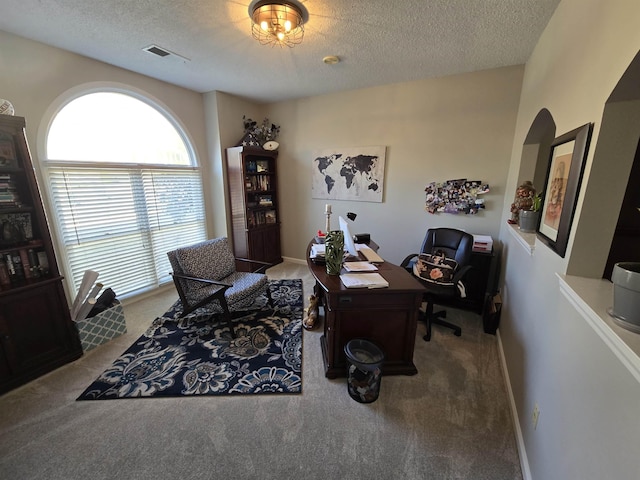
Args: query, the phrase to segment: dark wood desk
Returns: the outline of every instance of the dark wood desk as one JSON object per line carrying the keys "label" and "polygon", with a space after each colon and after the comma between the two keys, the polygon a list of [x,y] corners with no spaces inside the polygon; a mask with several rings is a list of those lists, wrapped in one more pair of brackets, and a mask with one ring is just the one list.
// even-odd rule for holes
{"label": "dark wood desk", "polygon": [[[385,262],[378,265],[379,272],[389,283],[389,288],[369,289],[347,289],[342,283],[338,275],[327,275],[324,264],[315,264],[310,258],[311,241],[307,250],[307,264],[316,281],[314,292],[324,309],[324,333],[320,339],[326,377],[333,378],[347,376],[347,365],[344,353],[344,345],[353,338],[365,338],[371,340],[383,350],[385,357],[382,372],[386,375],[401,374],[412,375],[418,373],[413,361],[413,355],[419,307],[424,293],[424,288],[413,276],[401,267]],[[372,241],[370,246],[377,250],[377,246]]]}

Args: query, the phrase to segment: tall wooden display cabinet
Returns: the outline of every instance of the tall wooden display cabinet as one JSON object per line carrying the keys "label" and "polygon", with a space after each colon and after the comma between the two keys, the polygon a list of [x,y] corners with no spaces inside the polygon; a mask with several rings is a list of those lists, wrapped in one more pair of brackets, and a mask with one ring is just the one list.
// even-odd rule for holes
{"label": "tall wooden display cabinet", "polygon": [[25,118],[0,114],[0,394],[82,356],[82,348],[77,331],[71,319],[62,283],[63,278],[59,272],[25,134]]}
{"label": "tall wooden display cabinet", "polygon": [[234,256],[268,262],[276,264],[282,262],[280,239],[280,223],[277,190],[277,167],[276,163],[278,152],[241,146],[227,149],[227,176],[232,225]]}

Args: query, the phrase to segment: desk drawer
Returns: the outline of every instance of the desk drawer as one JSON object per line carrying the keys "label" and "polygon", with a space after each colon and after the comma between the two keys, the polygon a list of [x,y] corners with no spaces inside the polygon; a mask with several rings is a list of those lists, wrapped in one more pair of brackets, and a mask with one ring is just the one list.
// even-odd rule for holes
{"label": "desk drawer", "polygon": [[[406,310],[408,305],[415,304],[421,296],[421,294],[411,293],[390,292],[385,294],[381,288],[379,293],[372,294],[372,290],[367,289],[367,292],[350,294],[351,293],[328,294],[326,300],[327,302],[326,307],[331,311],[338,310],[365,309],[396,308]],[[375,288],[373,291],[378,292]]]}

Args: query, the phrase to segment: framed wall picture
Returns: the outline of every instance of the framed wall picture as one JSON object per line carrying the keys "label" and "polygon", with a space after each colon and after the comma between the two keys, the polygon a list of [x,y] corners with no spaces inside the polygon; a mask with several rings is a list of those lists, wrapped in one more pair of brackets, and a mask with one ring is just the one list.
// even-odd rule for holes
{"label": "framed wall picture", "polygon": [[544,190],[544,197],[540,222],[537,232],[539,238],[564,259],[583,174],[593,124],[589,123],[564,134],[554,140],[551,146],[550,159],[547,172]]}
{"label": "framed wall picture", "polygon": [[33,239],[33,232],[31,218],[31,213],[0,213],[0,246],[14,245],[26,242]]}
{"label": "framed wall picture", "polygon": [[17,166],[17,159],[13,140],[4,136],[0,138],[0,168],[12,168]]}
{"label": "framed wall picture", "polygon": [[317,150],[313,152],[312,168],[312,198],[375,202],[382,202],[383,198],[386,146],[370,146],[368,147],[353,147]]}

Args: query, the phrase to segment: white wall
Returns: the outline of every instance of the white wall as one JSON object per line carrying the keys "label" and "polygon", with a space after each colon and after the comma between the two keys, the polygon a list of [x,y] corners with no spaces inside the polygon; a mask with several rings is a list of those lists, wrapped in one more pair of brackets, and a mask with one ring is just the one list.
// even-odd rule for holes
{"label": "white wall", "polygon": [[[530,470],[531,478],[549,480],[560,479],[640,479],[640,465],[637,454],[640,436],[637,408],[640,403],[640,387],[628,371],[560,292],[556,273],[565,273],[572,258],[575,236],[582,222],[599,223],[606,238],[580,238],[581,256],[590,245],[595,263],[607,254],[618,211],[582,210],[585,190],[601,181],[590,175],[605,103],[616,84],[640,48],[640,2],[633,0],[562,0],[526,66],[504,206],[506,212],[517,185],[523,143],[532,121],[542,108],[548,108],[556,123],[556,137],[588,122],[594,122],[594,130],[578,206],[566,256],[564,260],[538,241],[532,256],[519,245],[504,226],[501,233],[505,249],[504,305],[500,333]],[[624,169],[611,162],[609,171],[618,173],[617,184],[623,189],[627,179]],[[536,402],[541,412],[537,429],[532,427],[531,414]],[[607,195],[605,188],[591,194]]]}
{"label": "white wall", "polygon": [[[213,170],[210,187],[216,207],[216,212],[230,212],[229,198],[226,177],[226,148],[236,146],[244,134],[243,125],[243,116],[261,122],[264,117],[264,106],[233,95],[217,92],[210,92],[204,95],[210,159]],[[232,234],[230,215],[216,215],[214,233],[211,237],[228,236]]]}
{"label": "white wall", "polygon": [[[383,145],[387,147],[383,202],[330,201],[333,207],[333,225],[337,225],[337,216],[352,211],[359,214],[352,228],[354,233],[368,231],[381,247],[380,254],[389,261],[400,262],[406,254],[417,251],[429,226],[451,226],[461,228],[473,233],[497,236],[502,222],[506,219],[501,211],[523,72],[522,67],[510,67],[474,73],[370,88],[271,104],[267,106],[268,117],[281,126],[279,172],[283,256],[303,259],[309,241],[318,229],[325,229],[324,207],[327,200],[311,199],[311,176],[315,149]],[[487,208],[476,215],[429,214],[425,210],[425,186],[432,181],[440,182],[456,178],[479,180],[490,184],[491,192],[485,195]]]}
{"label": "white wall", "polygon": [[[154,98],[177,117],[192,140],[204,173],[204,187],[210,236],[227,235],[227,221],[218,213],[227,200],[224,190],[224,148],[235,145],[242,135],[242,114],[260,121],[266,116],[282,127],[279,166],[283,256],[302,259],[308,241],[318,229],[324,227],[324,201],[310,198],[312,151],[321,148],[375,145],[387,145],[386,174],[383,203],[333,202],[336,215],[354,211],[359,215],[353,231],[371,233],[382,247],[381,254],[395,262],[418,248],[428,226],[454,226],[475,233],[497,236],[503,218],[501,210],[523,71],[522,67],[511,67],[450,77],[391,85],[262,106],[218,91],[202,95],[96,61],[0,31],[0,59],[4,68],[0,83],[0,93],[14,103],[18,115],[27,117],[27,134],[36,160],[42,148],[37,141],[37,132],[46,130],[47,112],[59,96],[80,86],[100,82],[121,84]],[[491,185],[492,191],[485,196],[487,209],[476,215],[427,214],[424,209],[424,188],[427,183],[463,177],[481,180]]]}
{"label": "white wall", "polygon": [[[38,167],[38,159],[43,156],[46,128],[61,100],[70,92],[86,86],[115,86],[144,95],[154,101],[173,115],[186,133],[194,148],[198,161],[202,164],[206,185],[210,169],[208,161],[203,98],[201,94],[55,48],[0,31],[0,97],[10,100],[15,107],[16,115],[25,117],[27,136],[38,178],[42,182]],[[205,201],[212,212],[210,191],[205,187]],[[44,198],[48,216],[52,218],[52,212]],[[212,223],[208,222],[209,231],[213,229]]]}

